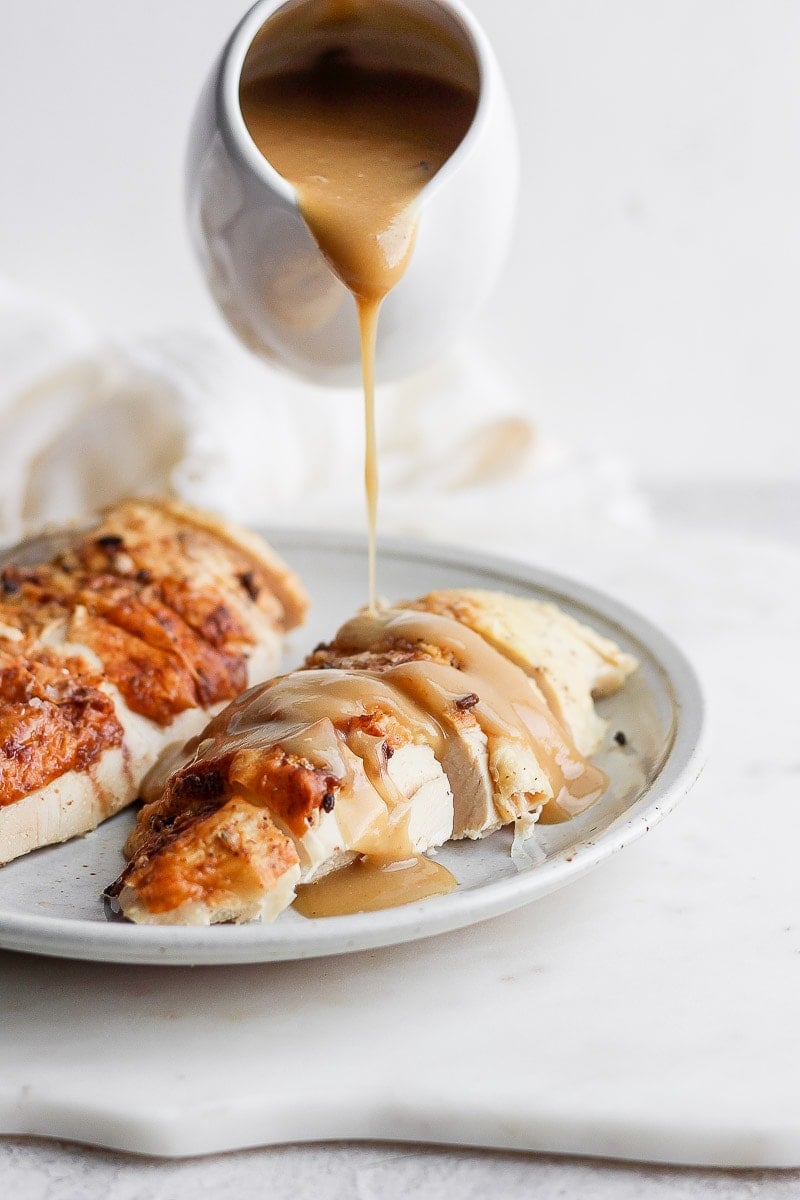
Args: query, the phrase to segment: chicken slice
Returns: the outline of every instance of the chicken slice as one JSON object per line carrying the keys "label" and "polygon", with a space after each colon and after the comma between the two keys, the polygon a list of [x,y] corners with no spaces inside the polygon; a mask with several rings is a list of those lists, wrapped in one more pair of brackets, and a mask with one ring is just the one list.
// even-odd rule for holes
{"label": "chicken slice", "polygon": [[[201,737],[171,759],[172,774],[165,780],[161,766],[145,790],[165,793],[142,809],[125,851],[134,862],[161,854],[162,832],[186,820],[186,812],[199,807],[203,813],[212,801],[225,809],[229,795],[244,790],[251,804],[266,807],[275,826],[293,842],[299,868],[295,882],[312,883],[358,856],[407,858],[441,844],[453,833],[453,801],[447,778],[427,742],[412,740],[429,721],[378,679],[365,691],[363,682],[345,672],[322,671],[283,676],[253,691],[210,724]],[[130,866],[112,889],[124,914],[137,921],[155,894],[152,887],[145,898],[133,896]],[[282,893],[281,906],[292,902],[293,890]],[[163,913],[169,901],[163,898],[152,912]]]}
{"label": "chicken slice", "polygon": [[118,896],[120,907],[131,920],[146,924],[205,925],[222,922],[243,922],[257,918],[271,920],[290,903],[301,874],[297,852],[291,839],[277,828],[267,809],[234,792],[220,807],[205,811],[189,811],[153,839],[132,862]]}
{"label": "chicken slice", "polygon": [[382,670],[386,679],[412,696],[448,730],[447,758],[441,760],[450,780],[455,799],[454,836],[478,837],[522,816],[545,807],[549,820],[565,819],[591,804],[605,788],[605,777],[578,752],[567,731],[553,715],[535,681],[470,628],[450,616],[407,609],[385,608],[376,613],[363,612],[340,628],[331,645],[317,650],[330,663],[371,659],[372,670]]}
{"label": "chicken slice", "polygon": [[388,690],[402,696],[421,713],[427,701],[434,703],[437,718],[432,724],[429,720],[425,736],[434,759],[439,765],[452,805],[449,838],[480,837],[480,831],[497,825],[488,759],[487,738],[469,706],[457,703],[464,698],[464,691],[460,688],[456,702],[442,704],[441,696],[421,697],[422,705],[410,698],[414,691],[413,674],[417,674],[417,688],[424,687],[432,662],[450,665],[450,660],[437,646],[412,644],[383,637],[379,649],[363,649],[365,642],[363,635],[354,639],[349,624],[342,627],[330,644],[318,646],[305,662],[303,670],[316,669],[351,671],[357,675],[382,678]]}
{"label": "chicken slice", "polygon": [[[450,838],[453,825],[453,797],[447,776],[435,753],[442,738],[437,724],[419,707],[385,679],[366,672],[329,668],[316,670],[306,669],[283,677],[265,686],[257,702],[257,720],[317,720],[327,715],[349,749],[362,762],[366,776],[386,807],[386,823],[377,827],[368,849],[372,856],[391,855],[393,845],[397,855],[420,853]],[[357,849],[368,852],[363,838]]]}

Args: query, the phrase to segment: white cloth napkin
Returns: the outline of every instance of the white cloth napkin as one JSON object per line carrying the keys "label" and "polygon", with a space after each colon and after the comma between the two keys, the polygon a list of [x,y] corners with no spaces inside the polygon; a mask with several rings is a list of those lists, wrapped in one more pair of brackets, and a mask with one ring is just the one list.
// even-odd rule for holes
{"label": "white cloth napkin", "polygon": [[[357,391],[332,391],[306,385],[257,361],[225,337],[178,330],[123,342],[109,342],[80,319],[0,281],[0,539],[6,543],[41,524],[80,516],[129,494],[168,493],[254,526],[305,525],[351,529],[364,527],[362,399]],[[547,441],[533,423],[531,398],[517,395],[496,365],[463,345],[445,362],[405,382],[379,389],[378,407],[381,483],[379,529],[522,552],[536,538],[614,524],[641,527],[647,522],[647,508],[621,462],[588,458]]]}

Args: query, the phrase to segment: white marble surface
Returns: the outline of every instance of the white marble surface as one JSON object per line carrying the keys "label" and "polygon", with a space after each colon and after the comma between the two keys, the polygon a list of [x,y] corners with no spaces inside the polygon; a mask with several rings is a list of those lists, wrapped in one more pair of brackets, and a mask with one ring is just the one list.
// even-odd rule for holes
{"label": "white marble surface", "polygon": [[744,1171],[735,1173],[609,1163],[475,1151],[457,1152],[433,1148],[384,1145],[331,1145],[241,1152],[207,1159],[170,1162],[137,1159],[103,1151],[16,1139],[7,1141],[1,1161],[3,1183],[14,1200],[263,1200],[306,1200],[404,1200],[411,1195],[426,1200],[485,1200],[490,1196],[503,1200],[562,1200],[575,1197],[584,1200],[796,1200],[800,1186],[800,1172]]}
{"label": "white marble surface", "polygon": [[[710,698],[715,735],[710,765],[692,797],[658,830],[595,875],[529,909],[522,927],[505,918],[416,948],[354,959],[351,973],[334,963],[319,981],[295,965],[278,981],[255,968],[238,969],[228,982],[212,971],[196,972],[187,985],[175,971],[125,975],[108,968],[102,1063],[92,1059],[93,1036],[83,1027],[76,1045],[63,1038],[81,1008],[79,968],[5,957],[3,971],[19,971],[31,984],[30,1010],[53,1057],[45,1072],[63,1092],[71,1072],[85,1069],[101,1093],[132,1078],[137,1058],[148,1062],[164,1110],[182,1098],[203,1103],[213,1132],[212,1096],[261,1056],[271,994],[280,1001],[281,1022],[297,996],[305,1007],[321,984],[330,1002],[331,1024],[338,1036],[332,1061],[348,1063],[349,1047],[341,1044],[354,978],[375,993],[380,1021],[367,1027],[371,1048],[384,1036],[405,1041],[395,1004],[422,988],[432,1016],[419,1035],[420,1059],[397,1085],[401,1100],[417,1071],[427,1071],[427,1126],[414,1117],[414,1105],[394,1104],[397,1134],[520,1144],[520,1125],[496,1120],[511,1095],[523,1110],[532,1097],[551,1109],[532,1143],[587,1154],[617,1135],[617,1153],[669,1156],[669,1143],[710,1162],[800,1164],[800,1047],[794,1014],[800,961],[796,916],[797,707],[789,667],[800,651],[796,597],[800,579],[800,553],[788,544],[685,532],[551,550],[551,564],[618,592],[677,635],[701,667]],[[445,1194],[559,1195],[578,1189],[585,1196],[789,1196],[800,1187],[800,1171],[737,1174],[657,1167],[640,1168],[463,1151],[352,1145],[250,1151],[178,1165],[10,1138],[0,1141],[0,1166],[23,1200],[77,1195],[152,1196],[259,1193],[269,1180],[273,1194],[360,1195]],[[214,1081],[205,1078],[186,997],[207,1015],[206,1030],[224,1011],[237,1039]],[[147,1043],[125,1050],[124,1007],[129,995],[156,1026],[172,1028],[177,1058],[158,1061]],[[469,1125],[436,1108],[437,1081],[449,1067],[460,1073]],[[482,1014],[487,1032],[471,1055],[459,1014]],[[386,1112],[363,1133],[386,1133]],[[482,998],[468,992],[470,977],[481,981]],[[447,1027],[454,1032],[445,1046],[433,1035]],[[485,1105],[470,1066],[483,1074]],[[102,968],[84,981],[98,992]],[[798,537],[792,520],[783,525],[787,540]],[[513,1070],[521,1061],[530,1067],[527,1079]],[[668,513],[673,505],[663,494],[656,502]]]}

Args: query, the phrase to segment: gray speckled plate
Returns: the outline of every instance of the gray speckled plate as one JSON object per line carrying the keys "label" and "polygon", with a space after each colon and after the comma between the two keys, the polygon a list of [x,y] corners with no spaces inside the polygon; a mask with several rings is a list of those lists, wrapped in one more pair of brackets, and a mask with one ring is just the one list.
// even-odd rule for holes
{"label": "gray speckled plate", "polygon": [[[133,816],[121,813],[87,836],[33,853],[0,869],[0,947],[69,958],[136,963],[207,964],[290,960],[339,953],[413,940],[448,931],[512,910],[571,882],[646,832],[684,796],[700,772],[704,705],[697,677],[684,656],[666,636],[634,612],[580,584],[514,563],[427,543],[387,539],[380,547],[381,591],[394,599],[445,587],[487,587],[553,601],[635,654],[642,665],[619,694],[599,704],[610,723],[608,740],[595,758],[612,779],[606,795],[590,810],[566,824],[539,828],[532,865],[519,872],[510,859],[511,834],[504,830],[480,842],[449,843],[437,856],[460,883],[449,895],[378,912],[308,921],[289,909],[272,925],[159,928],[135,926],[109,917],[99,894],[122,867],[121,848]],[[290,638],[284,660],[289,670],[313,644],[325,638],[363,602],[366,577],[365,551],[362,538],[305,531],[272,533],[269,540],[303,576],[314,604],[309,624]],[[617,729],[625,732],[627,744],[620,748],[612,738]]]}

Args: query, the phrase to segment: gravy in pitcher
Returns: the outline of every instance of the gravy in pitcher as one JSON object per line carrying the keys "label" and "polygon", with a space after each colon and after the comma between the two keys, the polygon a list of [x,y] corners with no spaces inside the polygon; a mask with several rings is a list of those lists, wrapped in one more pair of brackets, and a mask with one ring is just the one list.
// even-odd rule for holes
{"label": "gravy in pitcher", "polygon": [[369,604],[375,605],[375,538],[378,485],[374,389],[374,364],[379,311],[383,299],[402,276],[412,255],[417,226],[416,198],[459,145],[474,119],[478,96],[477,68],[460,44],[437,25],[386,0],[315,0],[277,13],[260,31],[250,55],[261,64],[256,74],[245,69],[239,95],[243,117],[256,146],[275,169],[294,186],[303,217],[335,274],[351,292],[357,305],[361,342],[365,415],[365,477],[369,534]]}
{"label": "gravy in pitcher", "polygon": [[[278,11],[259,33],[246,61],[240,91],[241,112],[251,137],[263,156],[295,189],[302,215],[332,270],[351,293],[357,308],[361,345],[365,423],[365,478],[369,540],[369,610],[375,612],[378,477],[374,373],[378,319],[382,301],[403,275],[412,256],[417,227],[416,199],[465,137],[476,113],[479,81],[476,64],[457,38],[406,4],[401,9],[389,0],[309,0]],[[449,872],[406,847],[396,857],[405,861],[390,864],[368,857],[320,882],[301,888],[294,906],[306,916],[327,916],[397,905],[448,891],[456,884]]]}

